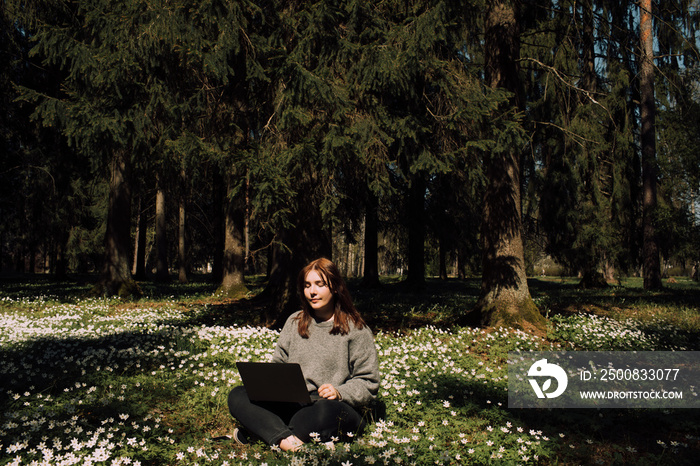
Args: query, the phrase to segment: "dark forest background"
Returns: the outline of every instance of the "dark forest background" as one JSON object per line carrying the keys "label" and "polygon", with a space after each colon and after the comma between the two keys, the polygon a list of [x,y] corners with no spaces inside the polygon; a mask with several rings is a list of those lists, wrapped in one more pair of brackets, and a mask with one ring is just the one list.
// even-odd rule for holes
{"label": "dark forest background", "polygon": [[524,277],[542,273],[580,276],[582,286],[601,286],[622,276],[643,276],[645,289],[658,289],[667,273],[697,276],[700,262],[700,224],[697,211],[700,180],[700,66],[697,0],[640,1],[406,1],[44,0],[2,0],[0,6],[0,264],[3,273],[98,274],[95,294],[139,295],[139,280],[186,280],[205,273],[231,297],[245,294],[247,274],[267,276],[268,322],[279,321],[294,309],[294,275],[307,261],[322,255],[333,258],[347,276],[362,277],[364,286],[378,286],[380,275],[404,275],[408,289],[421,289],[426,276],[482,276],[481,297],[467,320],[489,325],[510,321],[497,313],[503,310],[540,326]]}

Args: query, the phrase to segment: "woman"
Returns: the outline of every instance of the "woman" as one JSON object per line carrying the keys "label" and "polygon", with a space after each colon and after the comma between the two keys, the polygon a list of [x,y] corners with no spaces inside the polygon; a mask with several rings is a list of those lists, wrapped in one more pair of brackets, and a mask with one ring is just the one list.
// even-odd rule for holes
{"label": "woman", "polygon": [[[229,395],[228,402],[230,412],[246,430],[271,445],[277,445],[284,451],[296,451],[316,433],[320,442],[328,442],[334,437],[357,432],[362,426],[362,418],[357,409],[368,404],[376,397],[380,380],[377,354],[372,333],[353,304],[348,289],[335,264],[322,257],[305,266],[299,274],[297,286],[303,308],[289,317],[282,330],[271,362],[300,364],[309,392],[319,399],[308,406],[275,403],[250,403],[243,386],[234,388]],[[233,436],[241,443],[247,442],[241,431],[236,429]]]}

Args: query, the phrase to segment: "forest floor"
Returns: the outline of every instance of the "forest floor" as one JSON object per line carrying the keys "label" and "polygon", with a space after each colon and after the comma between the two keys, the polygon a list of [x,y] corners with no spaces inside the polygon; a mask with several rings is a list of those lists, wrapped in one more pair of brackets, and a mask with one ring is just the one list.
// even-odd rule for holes
{"label": "forest floor", "polygon": [[271,355],[278,333],[260,325],[265,302],[254,298],[264,285],[262,277],[249,277],[250,299],[235,301],[217,298],[215,285],[198,276],[189,285],[140,283],[145,297],[137,301],[86,298],[94,277],[75,277],[62,283],[39,277],[0,278],[0,465],[11,464],[344,464],[696,464],[700,449],[700,424],[697,409],[508,409],[508,351],[631,351],[700,351],[700,284],[679,277],[657,292],[644,292],[639,279],[625,279],[618,285],[598,290],[580,290],[572,278],[539,277],[529,281],[532,298],[551,323],[545,338],[510,329],[475,329],[455,326],[457,319],[474,305],[479,292],[479,280],[428,280],[424,290],[407,289],[398,278],[386,278],[378,289],[363,289],[353,279],[349,282],[357,305],[376,334],[382,377],[379,397],[387,406],[385,419],[371,418],[365,433],[351,443],[340,443],[334,450],[312,443],[296,454],[280,453],[260,443],[240,447],[224,437],[236,426],[225,408],[228,389],[241,382],[234,364],[240,360],[266,360]]}

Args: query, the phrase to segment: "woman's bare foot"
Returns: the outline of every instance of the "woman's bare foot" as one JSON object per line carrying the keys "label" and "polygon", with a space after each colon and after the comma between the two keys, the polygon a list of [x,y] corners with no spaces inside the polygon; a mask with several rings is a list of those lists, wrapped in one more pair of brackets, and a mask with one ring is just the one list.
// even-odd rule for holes
{"label": "woman's bare foot", "polygon": [[300,439],[293,435],[282,440],[279,445],[280,449],[284,451],[290,451],[295,452],[299,450],[303,444],[303,443]]}

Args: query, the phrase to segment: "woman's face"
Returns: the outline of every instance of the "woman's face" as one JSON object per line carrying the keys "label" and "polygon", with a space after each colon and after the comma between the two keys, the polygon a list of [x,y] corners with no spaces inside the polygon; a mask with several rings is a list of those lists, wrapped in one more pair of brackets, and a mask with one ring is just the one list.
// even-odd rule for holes
{"label": "woman's face", "polygon": [[333,313],[334,305],[333,294],[323,276],[315,270],[310,270],[306,276],[304,286],[304,295],[310,305],[316,316],[325,316]]}

